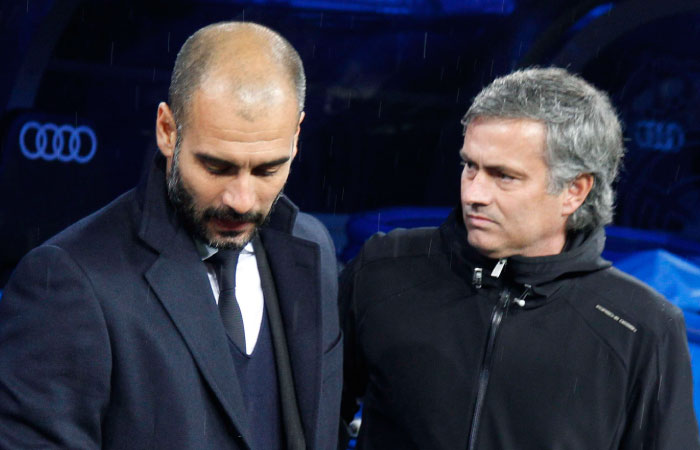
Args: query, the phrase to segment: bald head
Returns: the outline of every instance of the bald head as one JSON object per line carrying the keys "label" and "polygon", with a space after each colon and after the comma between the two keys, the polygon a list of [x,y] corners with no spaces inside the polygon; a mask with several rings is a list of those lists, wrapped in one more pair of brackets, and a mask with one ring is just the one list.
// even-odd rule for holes
{"label": "bald head", "polygon": [[204,27],[188,38],[177,56],[169,90],[169,104],[178,128],[186,128],[192,97],[199,92],[207,95],[228,97],[236,106],[239,116],[252,121],[262,113],[292,100],[296,102],[299,114],[303,109],[305,94],[305,76],[300,57],[293,47],[283,37],[266,27],[248,22],[222,22]]}

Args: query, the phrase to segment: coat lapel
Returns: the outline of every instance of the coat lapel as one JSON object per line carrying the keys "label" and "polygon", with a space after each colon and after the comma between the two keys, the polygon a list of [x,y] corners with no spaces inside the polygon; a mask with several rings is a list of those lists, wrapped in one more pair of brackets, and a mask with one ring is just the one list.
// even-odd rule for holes
{"label": "coat lapel", "polygon": [[321,366],[320,361],[321,350],[320,283],[320,254],[317,244],[310,242],[270,228],[263,228],[261,232],[261,238],[267,255],[270,268],[277,287],[278,298],[288,346],[300,414],[307,443],[314,442],[318,408],[320,397]]}
{"label": "coat lapel", "polygon": [[245,437],[248,433],[248,425],[241,391],[228,345],[226,336],[211,289],[204,264],[198,258],[193,245],[190,251],[179,250],[162,254],[146,274],[146,278],[185,341],[204,378],[209,385],[240,434]]}

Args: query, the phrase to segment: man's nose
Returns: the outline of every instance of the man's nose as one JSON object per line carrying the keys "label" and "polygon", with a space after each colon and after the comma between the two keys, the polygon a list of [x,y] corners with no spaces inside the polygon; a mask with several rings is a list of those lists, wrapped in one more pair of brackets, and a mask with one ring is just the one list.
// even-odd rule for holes
{"label": "man's nose", "polygon": [[227,182],[223,195],[223,204],[231,208],[238,213],[243,214],[251,211],[255,205],[255,195],[252,177],[248,174],[239,174]]}
{"label": "man's nose", "polygon": [[481,172],[477,172],[474,176],[470,177],[464,176],[461,183],[461,197],[464,204],[476,206],[490,204],[492,197],[492,187],[491,187],[487,176]]}

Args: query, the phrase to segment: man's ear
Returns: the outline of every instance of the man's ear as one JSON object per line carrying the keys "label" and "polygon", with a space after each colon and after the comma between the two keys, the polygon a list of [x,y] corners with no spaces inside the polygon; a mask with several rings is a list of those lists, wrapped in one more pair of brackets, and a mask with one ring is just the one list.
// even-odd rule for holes
{"label": "man's ear", "polygon": [[563,215],[568,216],[574,213],[584,202],[587,196],[591,190],[595,181],[594,176],[588,173],[584,173],[577,176],[568,186],[565,190],[563,200],[562,211]]}
{"label": "man's ear", "polygon": [[174,152],[177,139],[177,127],[171,110],[165,102],[161,102],[158,106],[155,131],[158,148],[168,161],[168,165],[169,167]]}
{"label": "man's ear", "polygon": [[291,158],[293,159],[296,155],[298,150],[298,141],[300,133],[301,125],[301,124],[305,117],[305,113],[306,112],[302,111],[298,122],[296,131],[294,137],[294,142],[292,154]]}

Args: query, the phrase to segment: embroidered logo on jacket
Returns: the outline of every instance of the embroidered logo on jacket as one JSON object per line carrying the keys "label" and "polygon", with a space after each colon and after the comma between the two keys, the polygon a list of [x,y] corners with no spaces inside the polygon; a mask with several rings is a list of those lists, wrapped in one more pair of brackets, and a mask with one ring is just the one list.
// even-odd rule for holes
{"label": "embroidered logo on jacket", "polygon": [[611,311],[597,303],[596,309],[600,311],[607,316],[617,322],[631,331],[637,333],[637,328],[626,320],[615,314]]}

